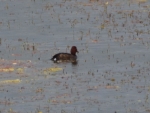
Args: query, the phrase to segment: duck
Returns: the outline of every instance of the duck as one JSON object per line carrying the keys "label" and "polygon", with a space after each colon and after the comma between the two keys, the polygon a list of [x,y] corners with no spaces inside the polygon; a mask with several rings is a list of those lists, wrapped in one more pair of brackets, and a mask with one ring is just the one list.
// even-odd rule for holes
{"label": "duck", "polygon": [[76,53],[79,53],[76,46],[72,46],[71,51],[70,49],[70,53],[58,53],[54,55],[54,56],[50,59],[56,63],[63,62],[72,62],[72,63],[77,61],[77,57]]}

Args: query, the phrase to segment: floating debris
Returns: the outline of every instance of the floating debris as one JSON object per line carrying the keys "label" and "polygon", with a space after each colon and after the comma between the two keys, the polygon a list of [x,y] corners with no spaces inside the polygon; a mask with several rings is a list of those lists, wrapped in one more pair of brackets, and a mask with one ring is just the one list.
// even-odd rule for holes
{"label": "floating debris", "polygon": [[0,84],[17,84],[21,82],[21,80],[19,79],[16,79],[12,80],[6,80],[0,81]]}
{"label": "floating debris", "polygon": [[16,72],[19,74],[23,74],[24,73],[24,69],[23,68],[20,68],[16,69]]}
{"label": "floating debris", "polygon": [[45,75],[49,74],[53,72],[61,71],[62,69],[63,68],[59,68],[55,67],[56,68],[47,68],[42,71],[43,74]]}
{"label": "floating debris", "polygon": [[7,68],[9,67],[1,67],[0,70],[0,72],[13,72],[15,69],[11,67]]}

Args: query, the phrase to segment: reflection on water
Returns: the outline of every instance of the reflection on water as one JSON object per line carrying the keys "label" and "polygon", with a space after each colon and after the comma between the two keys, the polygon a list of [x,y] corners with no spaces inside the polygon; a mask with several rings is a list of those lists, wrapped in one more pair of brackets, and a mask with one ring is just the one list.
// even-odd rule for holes
{"label": "reflection on water", "polygon": [[78,62],[77,60],[74,62],[72,62],[72,65],[75,66],[79,63]]}

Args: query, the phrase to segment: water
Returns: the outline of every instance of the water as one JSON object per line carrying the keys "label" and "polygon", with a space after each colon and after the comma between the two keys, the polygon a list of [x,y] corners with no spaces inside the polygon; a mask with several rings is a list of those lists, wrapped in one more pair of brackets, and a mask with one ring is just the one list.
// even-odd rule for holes
{"label": "water", "polygon": [[[39,0],[25,0],[27,1],[13,0],[8,1],[0,0],[0,7],[1,12],[0,21],[0,32],[1,36],[0,55],[1,60],[0,62],[1,68],[12,67],[16,69],[19,68],[25,69],[23,73],[19,74],[16,71],[12,72],[0,72],[1,81],[7,80],[18,79],[22,80],[20,83],[0,84],[1,88],[0,93],[0,111],[3,113],[11,112],[24,113],[61,113],[101,113],[116,113],[120,112],[125,113],[141,113],[150,111],[149,107],[150,105],[149,92],[150,88],[149,83],[150,78],[149,75],[149,42],[150,44],[149,35],[150,31],[149,26],[149,12],[150,1],[139,1],[135,0],[129,1],[110,1],[106,2],[86,1],[65,1],[61,0],[57,1]],[[49,60],[53,55],[59,52],[69,52],[72,45],[76,45],[79,51],[78,58],[78,64],[74,65],[70,63],[55,64]],[[47,68],[53,68],[58,67],[64,70],[53,73],[46,75],[41,72]],[[17,65],[12,64],[17,61]]]}

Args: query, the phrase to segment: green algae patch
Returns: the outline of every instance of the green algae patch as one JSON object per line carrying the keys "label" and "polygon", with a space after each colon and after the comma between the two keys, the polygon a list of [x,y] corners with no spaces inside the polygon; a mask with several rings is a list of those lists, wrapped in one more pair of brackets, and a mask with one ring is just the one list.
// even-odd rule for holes
{"label": "green algae patch", "polygon": [[57,72],[63,70],[62,68],[55,67],[53,68],[49,68],[43,69],[42,74],[46,75]]}
{"label": "green algae patch", "polygon": [[21,80],[19,79],[16,79],[12,80],[6,80],[0,81],[0,84],[17,84],[21,82]]}

